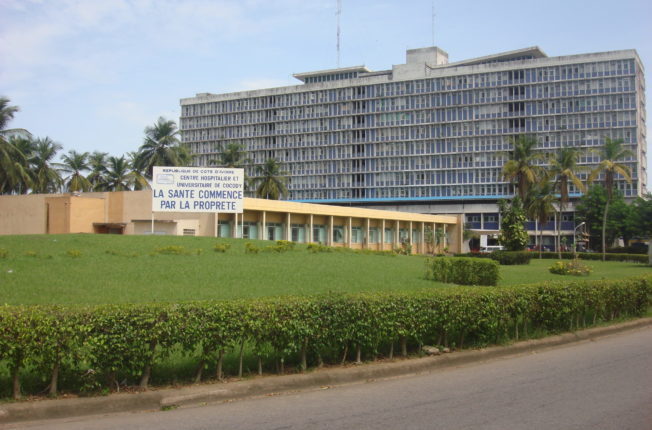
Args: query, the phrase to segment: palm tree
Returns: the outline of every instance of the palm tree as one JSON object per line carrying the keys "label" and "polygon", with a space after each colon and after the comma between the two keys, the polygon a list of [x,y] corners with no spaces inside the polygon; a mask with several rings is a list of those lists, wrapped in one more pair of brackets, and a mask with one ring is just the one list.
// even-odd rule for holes
{"label": "palm tree", "polygon": [[128,158],[128,162],[131,168],[131,175],[133,183],[133,190],[137,191],[140,190],[145,190],[150,188],[149,182],[148,182],[142,169],[138,168],[136,162],[137,157],[139,153],[131,151],[127,153]]}
{"label": "palm tree", "polygon": [[88,152],[80,153],[74,150],[70,150],[67,155],[62,156],[62,162],[57,165],[60,171],[69,174],[65,182],[66,187],[69,192],[77,192],[81,191],[86,192],[92,190],[92,184],[82,173],[83,171],[90,170],[90,166],[88,162],[89,154]]}
{"label": "palm tree", "polygon": [[584,168],[577,165],[580,152],[577,148],[565,147],[558,152],[556,157],[551,157],[549,161],[550,167],[549,175],[555,177],[554,188],[558,189],[560,194],[559,205],[559,215],[557,225],[557,241],[556,245],[559,259],[561,259],[561,224],[564,207],[569,201],[569,182],[573,183],[577,189],[583,192],[585,191],[585,187],[581,180],[577,175]]}
{"label": "palm tree", "polygon": [[543,225],[548,221],[550,216],[555,210],[554,204],[555,198],[552,192],[552,186],[546,178],[542,181],[530,188],[526,197],[526,213],[530,219],[536,220],[539,228],[539,239],[538,243],[539,249],[539,258],[542,258]]}
{"label": "palm tree", "polygon": [[87,178],[91,185],[93,191],[101,191],[100,183],[101,185],[104,181],[105,183],[104,176],[106,172],[106,167],[108,154],[104,152],[95,151],[88,156],[88,161],[90,172]]}
{"label": "palm tree", "polygon": [[517,139],[512,138],[508,139],[513,146],[513,150],[508,153],[509,160],[504,165],[502,171],[503,178],[511,183],[516,182],[519,197],[524,201],[529,187],[537,182],[541,174],[541,168],[535,164],[536,161],[543,160],[543,154],[534,151],[537,141],[534,137],[530,136],[520,135]]}
{"label": "palm tree", "polygon": [[32,141],[27,139],[13,137],[9,139],[0,136],[0,194],[22,194],[26,193],[32,184],[32,178],[28,163],[28,158],[31,154],[33,147]]}
{"label": "palm tree", "polygon": [[246,157],[246,153],[244,149],[243,145],[236,143],[229,143],[222,151],[219,155],[217,160],[211,160],[211,164],[216,164],[223,167],[234,168],[241,168],[245,166],[250,160]]}
{"label": "palm tree", "polygon": [[287,196],[288,191],[286,186],[287,180],[286,173],[281,170],[280,165],[276,159],[270,158],[263,165],[256,168],[257,176],[252,181],[256,189],[256,196],[259,198],[263,198],[277,200],[281,197]]}
{"label": "palm tree", "polygon": [[179,132],[174,121],[160,117],[154,126],[149,126],[145,128],[145,139],[143,144],[139,149],[135,164],[137,169],[147,172],[147,176],[151,178],[152,172],[154,166],[177,166],[188,165],[190,160],[190,155],[185,146],[181,146],[178,137]]}
{"label": "palm tree", "polygon": [[0,97],[0,130],[4,130],[11,119],[13,119],[15,113],[19,111],[19,107],[15,106],[9,106],[10,100],[6,97]]}
{"label": "palm tree", "polygon": [[119,157],[111,156],[107,160],[106,170],[103,181],[100,185],[100,189],[107,191],[129,191],[134,182],[133,172],[131,172],[129,163],[124,156]]}
{"label": "palm tree", "polygon": [[596,167],[590,174],[588,180],[591,184],[600,174],[604,174],[604,183],[607,194],[607,200],[605,206],[603,217],[602,236],[602,247],[603,261],[606,261],[606,226],[609,206],[613,196],[614,181],[616,174],[620,175],[629,183],[631,183],[631,167],[618,161],[628,157],[636,156],[631,150],[624,148],[622,139],[612,139],[605,136],[605,141],[600,151],[601,162]]}
{"label": "palm tree", "polygon": [[33,153],[29,161],[32,169],[33,181],[32,192],[37,193],[50,193],[59,191],[63,182],[59,173],[52,162],[59,150],[63,149],[61,145],[48,137],[35,139],[35,145]]}
{"label": "palm tree", "polygon": [[[16,145],[17,141],[11,138],[7,138],[0,132],[0,193],[7,194],[16,192],[21,193],[27,190],[28,187],[23,186],[30,182],[29,177],[29,172],[27,168],[27,154],[23,153]],[[9,106],[10,100],[6,97],[0,97],[0,131],[4,130],[19,109],[17,106]]]}

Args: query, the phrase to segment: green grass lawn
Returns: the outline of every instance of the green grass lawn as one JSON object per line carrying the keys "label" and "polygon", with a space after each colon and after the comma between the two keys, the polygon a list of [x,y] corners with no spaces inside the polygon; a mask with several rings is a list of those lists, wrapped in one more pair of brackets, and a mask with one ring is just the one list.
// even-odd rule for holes
{"label": "green grass lawn", "polygon": [[[0,236],[0,249],[6,250],[8,255],[0,260],[0,304],[90,304],[140,302],[166,302],[214,299],[227,299],[295,294],[300,295],[332,291],[343,292],[405,290],[446,287],[446,285],[425,280],[425,258],[418,256],[394,256],[359,254],[350,251],[312,254],[302,244],[287,253],[264,252],[257,254],[244,254],[244,241],[197,237],[90,235],[34,235],[30,236]],[[547,269],[555,260],[533,260],[529,266],[501,266],[502,285],[573,278],[550,274]],[[629,263],[589,261],[595,272],[587,279],[613,279],[652,273],[650,267]],[[157,248],[180,245],[189,255],[166,255],[153,253]],[[230,243],[232,248],[225,253],[214,252],[215,243]],[[251,241],[262,248],[273,242]]]}

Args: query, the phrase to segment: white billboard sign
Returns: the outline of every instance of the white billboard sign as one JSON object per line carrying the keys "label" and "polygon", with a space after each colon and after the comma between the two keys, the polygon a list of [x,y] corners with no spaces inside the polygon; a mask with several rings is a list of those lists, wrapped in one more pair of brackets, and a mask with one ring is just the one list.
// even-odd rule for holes
{"label": "white billboard sign", "polygon": [[152,189],[152,212],[200,212],[243,213],[244,174],[243,169],[233,168],[183,167],[167,167],[157,166],[153,168]]}

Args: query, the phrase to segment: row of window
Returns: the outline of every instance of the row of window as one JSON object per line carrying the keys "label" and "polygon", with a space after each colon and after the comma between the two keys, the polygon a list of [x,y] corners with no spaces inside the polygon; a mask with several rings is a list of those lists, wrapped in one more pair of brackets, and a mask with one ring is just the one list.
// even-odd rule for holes
{"label": "row of window", "polygon": [[[451,94],[415,97],[400,97],[387,99],[371,100],[362,105],[358,102],[337,103],[295,108],[267,110],[185,117],[181,117],[181,126],[183,130],[234,125],[259,125],[268,127],[267,123],[279,123],[288,122],[288,127],[309,128],[334,127],[331,120],[343,115],[347,121],[355,120],[355,115],[389,112],[397,116],[381,115],[378,120],[409,120],[401,115],[415,115],[415,120],[434,121],[442,117],[443,107],[463,106],[469,118],[474,117],[478,118],[488,113],[505,113],[513,111],[514,103],[508,103],[515,99],[502,94],[502,90],[494,90],[490,92],[462,92]],[[547,104],[549,100],[553,113],[557,102],[557,108],[567,113],[582,112],[587,110],[622,109],[634,109],[636,105],[635,96],[626,92],[633,91],[633,78],[616,82],[603,88],[591,90],[561,91],[552,87],[532,88],[533,93],[518,97],[519,103],[524,107],[521,111],[534,114],[550,112]],[[301,126],[291,125],[299,120],[315,119],[315,120],[298,122]],[[362,115],[367,121],[375,116]],[[416,109],[424,109],[420,112],[410,112]],[[365,107],[355,108],[356,104]],[[536,101],[542,99],[547,101]]]}
{"label": "row of window", "polygon": [[409,81],[366,85],[355,87],[303,92],[290,94],[211,102],[193,105],[183,105],[182,110],[182,117],[208,114],[302,105],[341,100],[350,100],[356,97],[368,98],[419,93],[510,85],[517,83],[528,83],[578,79],[599,78],[611,76],[632,75],[636,73],[634,59],[624,60],[518,70],[474,74],[451,77],[434,78]]}
{"label": "row of window", "polygon": [[[381,235],[382,228],[370,227],[366,238],[366,229],[359,226],[352,226],[350,242],[354,244],[360,244],[364,243],[375,244],[380,243],[382,239],[386,244],[395,244],[410,241],[409,230],[402,228],[398,230],[398,243],[395,229],[391,227],[384,228],[384,239]],[[289,240],[300,243],[308,243],[308,236],[309,226],[301,224],[290,224],[290,237],[286,239],[285,225],[278,223],[265,223],[265,240]],[[262,223],[254,222],[245,222],[238,225],[237,230],[237,237],[247,239],[259,239],[261,235]],[[347,227],[343,225],[333,225],[331,243],[342,244],[347,242]],[[327,243],[328,226],[314,224],[312,231],[312,242],[319,243]],[[219,221],[218,236],[225,238],[231,237],[235,226],[229,221]],[[416,244],[421,243],[421,231],[417,229],[412,229],[412,243]],[[450,240],[448,232],[446,240]]]}

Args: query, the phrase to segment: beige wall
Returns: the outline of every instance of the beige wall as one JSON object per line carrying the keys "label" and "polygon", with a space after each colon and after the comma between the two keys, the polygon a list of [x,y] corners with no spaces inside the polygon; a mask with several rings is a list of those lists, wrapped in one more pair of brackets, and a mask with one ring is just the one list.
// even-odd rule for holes
{"label": "beige wall", "polygon": [[99,220],[104,220],[105,208],[105,199],[95,198],[69,197],[68,224],[68,233],[93,233],[93,223]]}
{"label": "beige wall", "polygon": [[23,196],[0,196],[0,235],[15,234],[41,234],[46,233],[46,209],[44,202],[46,195],[25,195]]}

